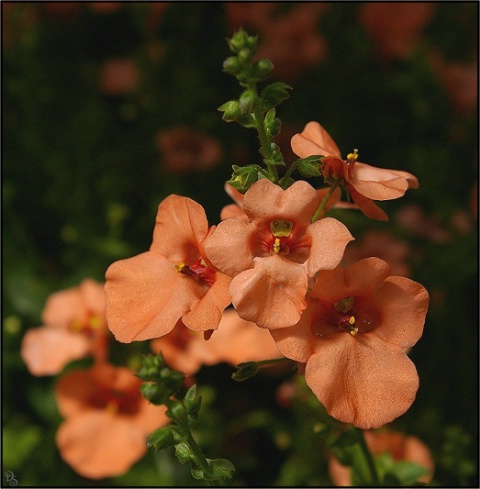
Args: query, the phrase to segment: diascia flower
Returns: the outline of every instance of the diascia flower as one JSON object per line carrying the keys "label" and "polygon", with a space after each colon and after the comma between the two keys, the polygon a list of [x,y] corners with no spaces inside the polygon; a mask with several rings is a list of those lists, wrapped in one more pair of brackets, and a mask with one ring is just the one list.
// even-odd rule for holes
{"label": "diascia flower", "polygon": [[287,357],[304,365],[306,382],[331,416],[343,422],[352,424],[362,429],[377,428],[393,420],[408,410],[415,398],[419,383],[418,375],[414,363],[406,356],[406,350],[413,346],[422,335],[429,297],[423,286],[405,277],[390,276],[390,266],[382,260],[372,257],[357,262],[346,268],[338,267],[333,270],[323,270],[318,273],[317,281],[309,296],[308,306],[300,320],[294,327],[271,331],[280,351]]}
{"label": "diascia flower", "polygon": [[139,390],[141,382],[129,369],[102,363],[88,369],[76,370],[65,375],[56,383],[55,396],[60,413],[65,419],[60,426],[56,435],[56,442],[62,457],[76,472],[87,478],[98,479],[122,475],[138,460],[144,455],[147,449],[146,440],[149,433],[160,426],[166,425],[170,419],[165,415],[166,407],[153,405],[143,398]]}
{"label": "diascia flower", "polygon": [[[425,469],[426,473],[418,478],[417,482],[427,484],[432,480],[434,468],[434,462],[430,451],[423,441],[416,436],[408,435],[388,429],[383,429],[380,431],[375,431],[369,430],[364,432],[366,444],[374,456],[379,456],[386,453],[390,456],[393,462],[404,461],[411,462]],[[332,480],[336,486],[352,486],[351,471],[350,467],[342,465],[333,455],[329,460],[328,467],[329,473]]]}
{"label": "diascia flower", "polygon": [[335,268],[340,261],[347,243],[353,239],[347,228],[334,218],[324,218],[312,223],[312,217],[320,203],[316,190],[304,181],[297,181],[285,191],[265,178],[253,184],[245,194],[242,206],[248,220],[234,218],[223,220],[205,242],[205,251],[208,258],[218,269],[233,278],[230,288],[233,303],[241,318],[255,323],[259,326],[272,329],[290,326],[296,323],[306,306],[305,296],[309,280],[318,270]]}
{"label": "diascia flower", "polygon": [[48,297],[42,316],[43,326],[31,329],[26,332],[22,340],[21,355],[31,374],[38,376],[58,374],[68,362],[91,355],[98,361],[105,360],[107,352],[108,332],[106,325],[105,310],[105,302],[103,285],[91,279],[86,279],[78,286],[56,292]]}
{"label": "diascia flower", "polygon": [[209,232],[208,224],[204,209],[196,202],[188,198],[175,195],[170,195],[159,205],[155,225],[152,244],[149,251],[133,257],[115,262],[106,271],[106,308],[108,326],[118,341],[127,343],[136,340],[145,340],[157,338],[171,331],[180,318],[187,327],[195,330],[209,330],[217,328],[224,309],[230,304],[231,300],[228,290],[231,278],[216,270],[206,258],[203,249],[203,243]]}
{"label": "diascia flower", "polygon": [[356,150],[348,155],[346,161],[341,158],[339,149],[327,131],[317,122],[312,121],[306,125],[303,132],[292,137],[291,144],[294,153],[302,158],[314,155],[323,155],[322,161],[324,164],[323,175],[326,180],[332,179],[339,180],[341,185],[345,187],[354,202],[367,217],[379,220],[388,220],[387,214],[375,204],[373,200],[389,200],[398,198],[403,196],[408,188],[418,188],[418,179],[413,175],[404,171],[376,168],[365,163],[357,162],[358,154]]}
{"label": "diascia flower", "polygon": [[152,341],[151,348],[156,354],[161,353],[168,365],[175,369],[180,370],[188,375],[196,373],[203,365],[214,365],[225,362],[234,366],[244,362],[281,358],[283,356],[279,351],[274,340],[266,329],[258,328],[256,324],[242,319],[234,309],[224,310],[218,329],[214,331],[209,340],[205,339],[203,333],[190,330],[179,321],[173,330],[168,334]]}

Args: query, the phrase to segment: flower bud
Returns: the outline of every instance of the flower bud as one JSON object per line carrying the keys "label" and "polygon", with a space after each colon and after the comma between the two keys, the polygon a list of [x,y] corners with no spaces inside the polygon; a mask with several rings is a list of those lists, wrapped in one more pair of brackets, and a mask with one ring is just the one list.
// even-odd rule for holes
{"label": "flower bud", "polygon": [[241,112],[239,103],[236,99],[225,103],[218,108],[218,110],[224,112],[222,119],[227,122],[235,121],[241,116]]}
{"label": "flower bud", "polygon": [[227,182],[241,193],[245,193],[250,187],[254,183],[258,180],[258,173],[255,167],[253,166],[240,167],[234,164],[232,167],[234,171],[231,179]]}
{"label": "flower bud", "polygon": [[243,114],[247,114],[252,113],[255,100],[256,99],[255,94],[252,90],[245,90],[240,97],[239,102],[239,108],[242,113]]}
{"label": "flower bud", "polygon": [[259,81],[264,79],[272,73],[274,66],[272,62],[268,59],[264,58],[257,61],[253,64],[252,69],[252,77]]}
{"label": "flower bud", "polygon": [[233,56],[226,58],[223,64],[223,70],[228,73],[234,76],[238,74],[242,71],[243,67],[242,63],[238,57],[236,56]]}
{"label": "flower bud", "polygon": [[266,104],[267,108],[272,108],[289,98],[290,94],[286,91],[293,88],[282,82],[276,82],[266,86],[261,93],[261,97]]}

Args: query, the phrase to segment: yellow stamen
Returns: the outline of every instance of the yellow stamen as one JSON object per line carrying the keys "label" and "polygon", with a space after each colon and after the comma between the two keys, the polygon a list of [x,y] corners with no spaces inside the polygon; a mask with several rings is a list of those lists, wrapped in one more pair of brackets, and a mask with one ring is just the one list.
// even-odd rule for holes
{"label": "yellow stamen", "polygon": [[276,237],[273,246],[273,252],[278,254],[280,251],[281,247],[280,242],[280,238]]}
{"label": "yellow stamen", "polygon": [[351,315],[348,321],[350,325],[356,324],[355,323],[355,318],[352,314],[352,317]]}
{"label": "yellow stamen", "polygon": [[359,331],[357,327],[354,328],[348,332],[353,336],[356,336],[358,332]]}
{"label": "yellow stamen", "polygon": [[287,237],[290,235],[293,228],[293,223],[289,221],[285,220],[278,219],[270,222],[270,228],[273,236],[277,238],[282,237]]}
{"label": "yellow stamen", "polygon": [[92,315],[89,321],[89,326],[93,329],[98,329],[102,324],[102,320],[99,316],[95,315]]}
{"label": "yellow stamen", "polygon": [[175,268],[177,272],[182,272],[183,270],[186,266],[187,265],[183,262],[179,262],[181,263],[175,265]]}
{"label": "yellow stamen", "polygon": [[358,158],[358,149],[355,148],[353,151],[353,153],[349,153],[347,156],[347,160],[351,162],[352,161],[356,161]]}

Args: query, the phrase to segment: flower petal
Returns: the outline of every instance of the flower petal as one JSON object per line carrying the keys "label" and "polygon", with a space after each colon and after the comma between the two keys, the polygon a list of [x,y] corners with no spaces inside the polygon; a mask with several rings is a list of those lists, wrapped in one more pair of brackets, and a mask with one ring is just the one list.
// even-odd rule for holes
{"label": "flower petal", "polygon": [[233,304],[242,318],[248,321],[254,322],[261,327],[272,329],[291,326],[299,321],[301,313],[306,307],[305,295],[307,288],[307,277],[302,266],[296,264],[281,256],[273,255],[267,258],[255,259],[255,268],[242,272],[231,281],[230,289]]}
{"label": "flower petal", "polygon": [[153,240],[150,250],[162,255],[172,262],[177,263],[182,261],[191,264],[199,258],[200,254],[198,250],[199,245],[207,235],[208,229],[208,224],[205,212],[202,206],[191,199],[172,194],[170,195],[161,202],[158,208],[153,236]]}
{"label": "flower petal", "polygon": [[75,471],[84,477],[95,479],[118,476],[123,474],[138,460],[144,455],[147,449],[145,434],[125,419],[112,415],[106,411],[92,410],[68,419],[61,424],[56,435],[56,442],[62,457]]}
{"label": "flower petal", "polygon": [[224,273],[230,276],[234,276],[242,271],[253,267],[253,255],[249,245],[250,237],[255,228],[251,223],[240,219],[228,219],[219,223],[211,235],[208,236],[204,243],[205,254],[214,266]]}
{"label": "flower petal", "polygon": [[389,320],[382,321],[382,325],[371,332],[383,341],[398,345],[404,349],[412,347],[422,336],[424,324],[429,302],[429,294],[422,285],[407,278],[393,276],[387,278],[380,287],[375,290],[372,297],[372,306],[381,311],[383,316]]}
{"label": "flower petal", "polygon": [[312,155],[335,156],[340,157],[341,153],[337,145],[325,129],[317,122],[311,120],[305,127],[302,133],[294,135],[291,140],[291,146],[294,153],[301,158],[305,158]]}
{"label": "flower petal", "polygon": [[118,341],[123,342],[146,340],[162,336],[172,330],[178,320],[190,307],[195,302],[205,295],[205,288],[190,277],[177,272],[173,264],[162,256],[151,252],[146,252],[134,257],[113,263],[106,271],[106,281],[105,289],[106,297],[108,326]]}
{"label": "flower petal", "polygon": [[316,221],[308,227],[307,232],[311,237],[312,241],[309,257],[306,263],[306,269],[309,276],[313,276],[318,271],[322,269],[333,269],[339,264],[343,256],[344,251],[347,244],[354,239],[344,224],[333,218],[328,217]]}
{"label": "flower petal", "polygon": [[190,310],[184,314],[182,319],[185,325],[192,330],[199,331],[213,330],[217,329],[224,310],[231,302],[231,298],[229,288],[232,278],[219,272],[216,272],[215,282],[213,284],[203,297],[192,305]]}
{"label": "flower petal", "polygon": [[392,421],[407,411],[415,399],[419,383],[417,371],[414,365],[401,348],[381,340],[377,336],[366,333],[355,337],[345,334],[331,335],[318,343],[315,354],[308,360],[305,373],[307,383],[329,414],[340,421],[352,424],[362,429],[377,428]]}
{"label": "flower petal", "polygon": [[71,361],[85,357],[88,353],[90,349],[90,342],[86,336],[66,330],[50,327],[41,327],[28,330],[25,334],[22,340],[21,355],[28,368],[30,373],[37,376],[52,375],[57,375]]}
{"label": "flower petal", "polygon": [[372,219],[383,221],[388,221],[388,216],[380,207],[375,204],[373,200],[364,196],[357,191],[353,186],[349,186],[349,192],[352,199],[364,215]]}
{"label": "flower petal", "polygon": [[258,221],[262,222],[266,219],[282,218],[295,222],[301,222],[305,224],[309,224],[314,213],[318,207],[320,202],[316,191],[311,185],[304,181],[298,181],[285,190],[266,179],[261,179],[252,185],[245,195],[243,203],[243,210],[252,221]]}

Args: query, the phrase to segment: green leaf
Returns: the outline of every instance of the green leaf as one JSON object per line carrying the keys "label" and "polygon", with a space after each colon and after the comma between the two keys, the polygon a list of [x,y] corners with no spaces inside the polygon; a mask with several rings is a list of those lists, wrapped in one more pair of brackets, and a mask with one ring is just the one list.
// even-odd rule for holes
{"label": "green leaf", "polygon": [[209,464],[214,476],[218,479],[231,479],[235,471],[235,467],[229,460],[225,459],[212,459],[214,460],[209,460]]}
{"label": "green leaf", "polygon": [[286,100],[291,96],[287,91],[292,89],[292,87],[285,83],[281,82],[275,82],[266,86],[265,86],[261,93],[261,97],[265,104],[265,109],[270,109],[278,105],[282,102]]}
{"label": "green leaf", "polygon": [[385,476],[385,479],[389,475],[394,475],[401,483],[406,484],[410,484],[414,482],[419,478],[427,474],[429,472],[426,468],[412,462],[403,460],[401,461],[395,462],[392,468]]}

